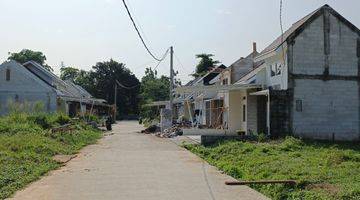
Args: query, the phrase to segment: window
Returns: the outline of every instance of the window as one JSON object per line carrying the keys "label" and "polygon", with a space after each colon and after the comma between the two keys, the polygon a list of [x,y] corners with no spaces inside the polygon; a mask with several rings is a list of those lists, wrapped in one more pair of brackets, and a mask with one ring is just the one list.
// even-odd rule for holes
{"label": "window", "polygon": [[227,78],[223,80],[223,85],[228,85],[228,79]]}
{"label": "window", "polygon": [[275,65],[270,65],[271,75],[271,77],[275,76],[275,70],[276,72]]}
{"label": "window", "polygon": [[276,66],[275,70],[276,68],[276,73],[274,74],[279,75],[281,74],[281,64],[277,64],[274,66]]}
{"label": "window", "polygon": [[281,64],[275,63],[277,64],[270,65],[271,73],[271,77],[278,75],[282,74],[281,73],[282,68]]}
{"label": "window", "polygon": [[6,69],[6,81],[10,81],[10,69]]}
{"label": "window", "polygon": [[243,122],[246,122],[246,105],[243,105]]}
{"label": "window", "polygon": [[296,111],[298,112],[302,112],[303,108],[301,107],[303,107],[302,104],[302,100],[296,100]]}

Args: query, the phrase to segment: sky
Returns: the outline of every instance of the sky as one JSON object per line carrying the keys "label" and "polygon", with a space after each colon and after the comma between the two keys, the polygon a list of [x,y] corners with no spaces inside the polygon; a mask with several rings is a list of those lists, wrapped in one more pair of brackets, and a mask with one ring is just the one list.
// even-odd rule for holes
{"label": "sky", "polygon": [[[141,43],[128,17],[121,0],[0,0],[1,15],[0,22],[2,26],[0,33],[0,62],[6,61],[9,52],[18,52],[25,48],[43,52],[47,58],[47,63],[53,67],[58,75],[62,61],[66,65],[86,70],[90,70],[92,66],[99,62],[111,59],[124,63],[139,79],[143,76],[146,67],[155,67],[157,63],[147,53]],[[279,0],[180,0],[126,0],[146,42],[155,55],[161,57],[169,46],[174,46],[174,68],[178,73],[177,77],[184,83],[192,78],[188,75],[194,71],[197,61],[195,55],[201,53],[210,53],[215,55],[215,59],[228,66],[241,57],[247,56],[252,50],[252,43],[256,41],[259,52],[280,35],[279,8]],[[360,28],[360,18],[358,14],[360,7],[360,0],[284,0],[283,9],[283,23],[285,30],[298,20],[324,4],[328,4],[336,10],[356,26]],[[157,67],[159,74],[169,75],[169,57]]]}

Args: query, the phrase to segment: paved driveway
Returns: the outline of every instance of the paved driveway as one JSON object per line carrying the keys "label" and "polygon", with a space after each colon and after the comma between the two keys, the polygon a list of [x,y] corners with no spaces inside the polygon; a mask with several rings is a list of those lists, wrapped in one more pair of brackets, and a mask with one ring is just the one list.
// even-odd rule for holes
{"label": "paved driveway", "polygon": [[106,200],[110,199],[123,200],[216,200],[227,199],[231,200],[240,199],[266,199],[264,196],[246,186],[226,186],[223,181],[232,179],[220,173],[214,168],[205,163],[195,155],[179,147],[169,140],[137,133],[142,127],[135,122],[128,121],[118,123],[114,128],[113,135],[107,136],[100,140],[98,144],[89,146],[82,150],[78,157],[69,162],[66,166],[52,172],[47,176],[32,184],[24,190],[17,193],[14,199],[29,200],[40,200],[44,199],[55,200],[71,199],[76,200]]}

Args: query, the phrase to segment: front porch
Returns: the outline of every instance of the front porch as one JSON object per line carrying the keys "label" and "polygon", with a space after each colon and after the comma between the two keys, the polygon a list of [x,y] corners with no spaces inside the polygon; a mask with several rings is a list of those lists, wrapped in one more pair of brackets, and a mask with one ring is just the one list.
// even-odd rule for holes
{"label": "front porch", "polygon": [[[201,111],[201,124],[203,124],[202,129],[193,129],[185,131],[189,134],[193,134],[197,131],[202,134],[210,133],[215,135],[215,132],[220,135],[224,134],[241,135],[248,135],[260,133],[270,134],[270,115],[269,92],[268,90],[261,90],[262,87],[258,85],[245,84],[241,85],[220,85],[193,87],[180,89],[176,92],[185,92],[191,88],[191,92],[198,91],[203,91],[210,92],[217,91],[219,95],[211,99],[202,100],[198,113]],[[199,99],[197,99],[196,104],[200,105]],[[196,112],[194,112],[194,118],[196,118]],[[191,105],[189,102],[187,105]]]}

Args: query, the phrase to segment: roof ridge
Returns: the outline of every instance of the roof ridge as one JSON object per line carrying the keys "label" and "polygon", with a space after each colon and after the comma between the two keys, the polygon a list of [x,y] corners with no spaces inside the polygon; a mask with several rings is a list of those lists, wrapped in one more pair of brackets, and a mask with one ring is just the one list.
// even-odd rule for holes
{"label": "roof ridge", "polygon": [[[281,44],[286,41],[289,36],[297,30],[309,20],[316,14],[325,8],[329,8],[333,10],[334,10],[332,7],[327,4],[325,4],[317,9],[316,9],[300,19],[294,23],[282,34],[281,34],[268,46],[262,51],[258,54],[261,55],[262,55],[274,50],[280,46]],[[281,41],[281,39],[283,39],[282,43]]]}

